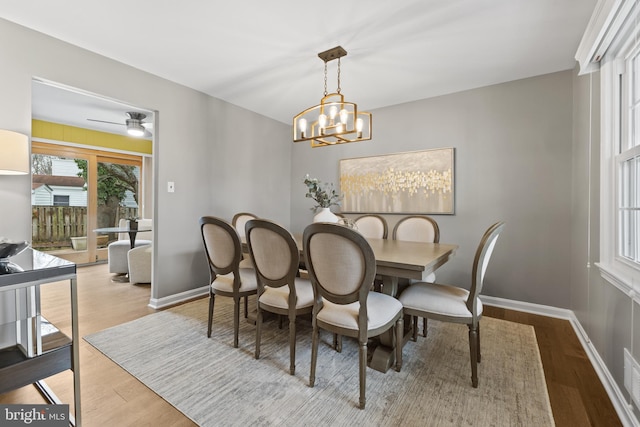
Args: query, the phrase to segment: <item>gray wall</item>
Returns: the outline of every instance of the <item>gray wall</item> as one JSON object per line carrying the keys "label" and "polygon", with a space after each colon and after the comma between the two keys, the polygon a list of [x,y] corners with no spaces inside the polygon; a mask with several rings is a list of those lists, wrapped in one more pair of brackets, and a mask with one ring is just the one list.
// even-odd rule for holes
{"label": "gray wall", "polygon": [[[372,141],[312,149],[301,143],[294,147],[292,165],[291,224],[293,231],[301,231],[312,218],[311,202],[304,197],[305,189],[302,179],[306,173],[325,181],[339,182],[338,159],[448,147],[456,147],[455,179],[456,215],[434,215],[440,226],[441,242],[458,243],[459,249],[455,257],[438,271],[438,280],[469,286],[474,252],[484,231],[495,221],[504,220],[507,224],[494,253],[487,275],[483,294],[521,301],[570,308],[569,292],[571,248],[572,108],[572,71],[566,71],[380,109],[373,111],[374,137]],[[399,218],[395,215],[385,215],[391,228]]]}
{"label": "gray wall", "polygon": [[[6,21],[0,19],[0,128],[31,135],[31,82],[33,77],[39,77],[152,110],[158,111],[158,126],[154,148],[154,228],[157,257],[152,298],[161,298],[206,285],[208,278],[197,221],[201,215],[218,215],[230,220],[235,211],[252,211],[269,216],[284,224],[289,223],[290,134],[290,127],[187,88]],[[30,176],[0,176],[0,235],[13,239],[30,240]],[[175,181],[176,193],[166,193],[166,181]]]}

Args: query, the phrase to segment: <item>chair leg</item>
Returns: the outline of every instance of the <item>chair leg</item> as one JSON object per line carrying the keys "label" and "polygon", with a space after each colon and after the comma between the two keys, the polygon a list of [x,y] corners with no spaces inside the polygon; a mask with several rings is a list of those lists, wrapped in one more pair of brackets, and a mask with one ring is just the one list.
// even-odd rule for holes
{"label": "chair leg", "polygon": [[310,371],[309,386],[314,388],[315,381],[316,367],[318,347],[319,335],[319,331],[316,325],[314,320],[312,335],[312,347],[311,362]]}
{"label": "chair leg", "polygon": [[477,328],[477,362],[480,363],[481,361],[481,346],[480,341],[481,343],[480,336],[480,324],[478,321]]}
{"label": "chair leg", "polygon": [[472,325],[468,325],[469,329],[469,341],[471,361],[472,379],[472,386],[477,389],[478,385],[477,364],[478,360],[478,332],[476,326]]}
{"label": "chair leg", "polygon": [[240,300],[240,298],[238,297],[234,297],[234,348],[238,348],[239,323]]}
{"label": "chair leg", "polygon": [[367,344],[366,337],[364,341],[359,342],[359,376],[360,388],[359,409],[365,409],[366,399],[366,380],[367,358]]}
{"label": "chair leg", "polygon": [[212,329],[212,321],[213,317],[214,303],[215,296],[212,292],[210,295],[209,305],[208,326],[207,333],[207,337],[209,338],[211,337]]}
{"label": "chair leg", "polygon": [[248,295],[245,295],[244,300],[244,317],[245,319],[248,318]]}
{"label": "chair leg", "polygon": [[289,333],[290,355],[290,374],[293,375],[295,374],[295,363],[296,355],[295,357],[296,343],[296,323],[295,325],[296,318],[295,314],[289,317]]}
{"label": "chair leg", "polygon": [[416,342],[417,341],[418,327],[418,317],[416,316],[411,316],[412,322],[412,341]]}
{"label": "chair leg", "polygon": [[404,321],[403,316],[400,316],[396,323],[396,368],[395,368],[397,372],[400,372],[403,364],[402,357],[402,349],[404,329]]}
{"label": "chair leg", "polygon": [[342,348],[342,336],[334,333],[333,337],[334,349],[339,353],[341,352]]}
{"label": "chair leg", "polygon": [[255,359],[259,359],[260,355],[261,337],[262,322],[263,318],[262,311],[259,306],[259,302],[258,304],[256,316],[256,332],[255,355]]}
{"label": "chair leg", "polygon": [[427,338],[427,328],[428,320],[425,316],[423,319],[423,337]]}

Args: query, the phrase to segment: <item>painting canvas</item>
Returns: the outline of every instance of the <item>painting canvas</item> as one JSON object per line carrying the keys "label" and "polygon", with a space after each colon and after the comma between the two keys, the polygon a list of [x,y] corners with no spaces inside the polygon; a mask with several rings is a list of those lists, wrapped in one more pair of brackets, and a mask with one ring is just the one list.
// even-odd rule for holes
{"label": "painting canvas", "polygon": [[387,213],[410,214],[454,214],[454,147],[428,150],[340,160],[340,189],[343,195],[342,212],[351,213]]}

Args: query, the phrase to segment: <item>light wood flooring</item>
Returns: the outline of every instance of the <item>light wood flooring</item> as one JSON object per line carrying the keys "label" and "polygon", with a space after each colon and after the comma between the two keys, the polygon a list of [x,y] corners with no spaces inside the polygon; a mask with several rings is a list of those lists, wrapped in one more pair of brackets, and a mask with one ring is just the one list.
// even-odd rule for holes
{"label": "light wood flooring", "polygon": [[[568,321],[485,306],[485,315],[531,325],[535,327],[556,426],[612,426],[621,425],[613,406]],[[133,377],[81,339],[80,351],[82,426],[194,426],[195,424]],[[150,294],[150,286],[113,282],[105,264],[78,268],[79,333],[83,336],[144,316],[155,311],[147,306]],[[68,282],[42,285],[42,314],[66,333],[70,333]],[[73,402],[71,372],[65,372],[46,379],[47,383],[63,402]],[[45,403],[33,386],[29,386],[0,395],[0,403]]]}

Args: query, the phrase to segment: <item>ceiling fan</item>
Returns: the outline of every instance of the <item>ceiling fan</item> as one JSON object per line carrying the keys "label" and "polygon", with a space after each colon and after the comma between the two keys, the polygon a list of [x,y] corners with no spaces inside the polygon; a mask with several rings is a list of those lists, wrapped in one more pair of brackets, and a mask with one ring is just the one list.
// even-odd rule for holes
{"label": "ceiling fan", "polygon": [[127,128],[127,132],[130,136],[139,137],[151,137],[152,135],[150,131],[153,127],[152,123],[142,121],[147,117],[145,113],[134,112],[128,112],[125,114],[129,117],[125,121],[125,123],[121,123],[88,118],[87,120],[97,122],[113,124],[118,125],[125,125]]}

